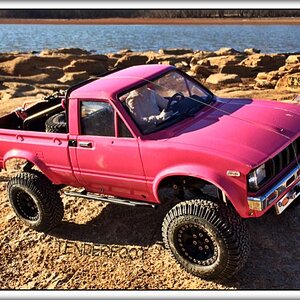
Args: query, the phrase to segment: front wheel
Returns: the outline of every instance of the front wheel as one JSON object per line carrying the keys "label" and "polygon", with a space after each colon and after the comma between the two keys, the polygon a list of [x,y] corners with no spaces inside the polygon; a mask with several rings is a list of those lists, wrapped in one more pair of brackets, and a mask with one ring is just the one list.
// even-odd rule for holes
{"label": "front wheel", "polygon": [[247,229],[241,219],[231,207],[208,200],[191,200],[182,202],[172,208],[167,214],[163,222],[162,229],[163,239],[165,246],[186,271],[205,279],[226,279],[230,277],[243,267],[248,257],[249,249],[249,242]]}

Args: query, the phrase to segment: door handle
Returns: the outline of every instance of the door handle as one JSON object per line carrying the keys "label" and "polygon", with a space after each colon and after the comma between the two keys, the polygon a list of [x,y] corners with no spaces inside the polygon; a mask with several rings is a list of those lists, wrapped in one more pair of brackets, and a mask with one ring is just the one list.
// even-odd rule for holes
{"label": "door handle", "polygon": [[92,143],[90,142],[80,142],[79,145],[80,147],[87,148],[92,148]]}

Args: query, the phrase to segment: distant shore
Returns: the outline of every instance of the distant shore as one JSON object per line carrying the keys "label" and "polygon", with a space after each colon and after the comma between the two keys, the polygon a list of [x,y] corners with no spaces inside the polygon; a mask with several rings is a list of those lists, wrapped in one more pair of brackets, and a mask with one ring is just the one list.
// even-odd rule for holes
{"label": "distant shore", "polygon": [[5,18],[0,20],[0,24],[58,24],[91,25],[95,24],[104,25],[125,25],[130,24],[134,25],[143,24],[150,24],[165,25],[169,24],[176,25],[224,25],[222,24],[232,25],[236,24],[238,25],[242,24],[247,25],[274,25],[272,24],[281,25],[300,25],[300,18],[288,18],[255,18],[251,19],[247,18],[243,19],[244,18],[114,18],[92,19],[12,19],[14,18],[9,19]]}

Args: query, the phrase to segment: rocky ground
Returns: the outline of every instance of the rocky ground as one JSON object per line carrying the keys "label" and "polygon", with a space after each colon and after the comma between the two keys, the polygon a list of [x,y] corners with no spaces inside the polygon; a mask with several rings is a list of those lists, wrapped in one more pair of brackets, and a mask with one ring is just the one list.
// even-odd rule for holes
{"label": "rocky ground", "polygon": [[[65,215],[62,225],[48,234],[38,233],[27,228],[16,218],[8,203],[6,189],[6,180],[18,171],[20,163],[16,162],[0,174],[0,288],[5,289],[210,289],[300,289],[300,263],[299,258],[300,234],[299,230],[300,222],[299,207],[295,207],[278,216],[270,212],[260,219],[247,221],[251,235],[252,249],[246,268],[227,282],[213,282],[202,280],[187,273],[178,266],[163,248],[160,231],[160,226],[166,210],[166,206],[155,210],[147,208],[133,208],[108,204],[97,203],[71,197],[62,196],[65,208]],[[175,65],[209,87],[219,96],[227,97],[262,98],[296,102],[295,98],[300,92],[300,53],[273,54],[261,54],[255,49],[246,49],[243,53],[230,48],[223,48],[214,52],[179,49],[162,49],[158,52],[137,53],[126,50],[112,54],[100,55],[77,49],[46,50],[39,53],[1,53],[0,58],[0,113],[4,114],[21,105],[26,101],[34,101],[56,90],[64,89],[72,84],[115,67],[124,67],[138,64],[159,63]]]}

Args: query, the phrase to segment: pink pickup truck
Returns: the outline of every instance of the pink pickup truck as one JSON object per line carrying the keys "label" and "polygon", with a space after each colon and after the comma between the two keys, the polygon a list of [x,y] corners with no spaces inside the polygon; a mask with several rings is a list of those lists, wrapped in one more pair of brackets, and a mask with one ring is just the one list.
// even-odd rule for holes
{"label": "pink pickup truck", "polygon": [[69,195],[128,205],[156,207],[165,202],[170,206],[162,225],[163,242],[170,253],[187,271],[203,278],[225,279],[236,273],[246,262],[249,251],[248,233],[243,219],[260,217],[273,208],[277,214],[281,213],[300,195],[300,107],[296,105],[249,99],[223,99],[217,97],[195,80],[172,66],[158,65],[146,65],[117,70],[74,86],[67,90],[63,98],[53,96],[25,110],[19,109],[0,118],[0,168],[5,169],[8,161],[15,158],[26,160],[22,172],[8,181],[8,193],[10,202],[17,216],[34,230],[47,231],[58,225],[64,213],[59,191],[62,187],[69,186],[83,188],[82,192],[66,192]]}

